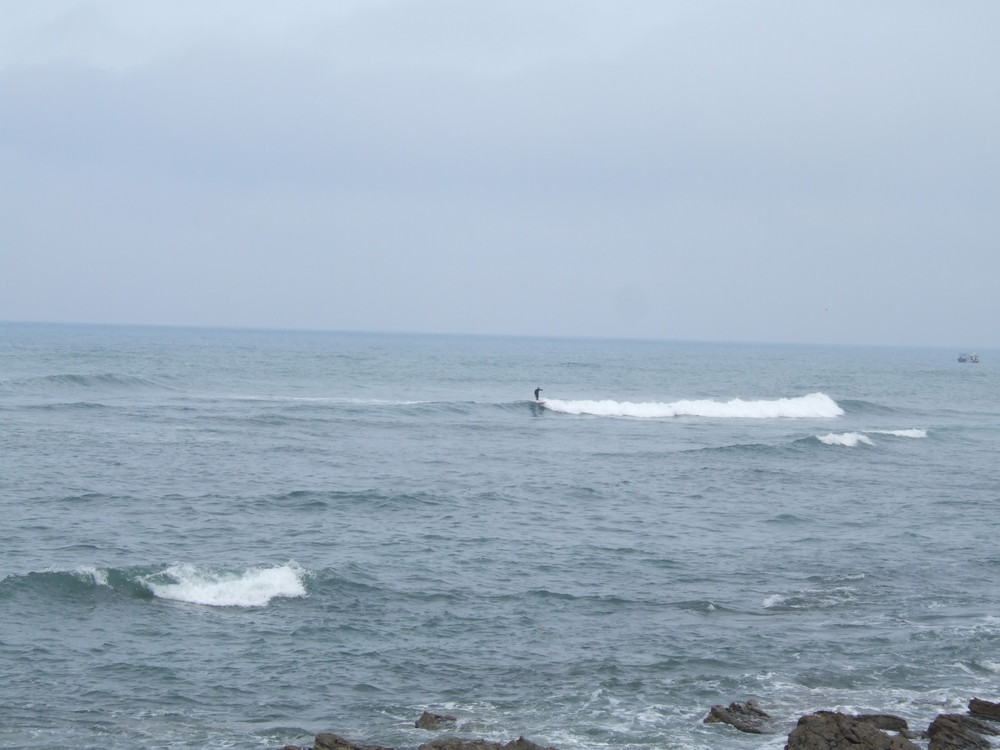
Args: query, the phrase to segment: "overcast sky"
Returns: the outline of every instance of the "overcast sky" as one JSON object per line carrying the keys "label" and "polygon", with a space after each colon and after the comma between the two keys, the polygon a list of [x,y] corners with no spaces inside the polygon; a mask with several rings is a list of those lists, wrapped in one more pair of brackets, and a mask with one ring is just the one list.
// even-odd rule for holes
{"label": "overcast sky", "polygon": [[661,338],[665,339],[1000,347],[1000,1],[650,0],[646,1],[258,0],[0,0],[0,320]]}

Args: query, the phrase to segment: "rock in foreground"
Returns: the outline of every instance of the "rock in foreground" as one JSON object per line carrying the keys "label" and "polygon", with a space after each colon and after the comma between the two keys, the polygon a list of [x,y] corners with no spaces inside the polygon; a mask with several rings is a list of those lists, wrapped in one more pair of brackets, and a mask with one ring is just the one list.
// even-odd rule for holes
{"label": "rock in foreground", "polygon": [[419,746],[417,750],[556,750],[550,747],[545,748],[522,737],[505,744],[481,739],[441,738]]}
{"label": "rock in foreground", "polygon": [[958,714],[942,714],[937,717],[928,728],[927,733],[930,738],[928,750],[967,750],[986,749],[992,747],[991,742],[984,735],[995,735],[1000,734],[999,730],[983,721],[969,716]]}
{"label": "rock in foreground", "polygon": [[315,736],[313,750],[391,750],[391,749],[375,745],[360,745],[353,743],[338,735],[331,733],[320,733]]}
{"label": "rock in foreground", "polygon": [[819,711],[800,718],[796,727],[789,735],[785,750],[920,750],[918,746],[900,735],[888,735],[876,726],[879,722],[835,712]]}
{"label": "rock in foreground", "polygon": [[968,705],[969,714],[993,720],[1000,720],[1000,703],[987,701],[977,698],[972,698]]}
{"label": "rock in foreground", "polygon": [[[505,744],[481,739],[447,738],[442,738],[420,745],[416,750],[557,750],[550,747],[543,747],[522,737]],[[392,750],[391,748],[375,745],[362,745],[353,743],[341,736],[331,733],[320,733],[315,736],[312,750]],[[291,745],[281,748],[281,750],[300,750],[302,749]]]}
{"label": "rock in foreground", "polygon": [[422,715],[416,720],[415,725],[418,728],[434,731],[447,727],[453,726],[457,723],[457,718],[453,716],[432,713],[428,711],[424,711]]}
{"label": "rock in foreground", "polygon": [[742,732],[757,734],[772,733],[773,729],[770,716],[760,708],[756,701],[750,700],[745,703],[732,702],[727,708],[717,704],[711,708],[703,723],[723,723],[731,725]]}

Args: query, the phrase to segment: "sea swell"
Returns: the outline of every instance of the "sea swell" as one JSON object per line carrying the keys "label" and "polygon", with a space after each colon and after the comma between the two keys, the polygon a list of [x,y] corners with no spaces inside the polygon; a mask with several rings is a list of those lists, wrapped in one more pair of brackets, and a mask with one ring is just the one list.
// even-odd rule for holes
{"label": "sea swell", "polygon": [[95,373],[91,374],[61,373],[0,381],[0,390],[15,392],[42,393],[50,393],[70,390],[74,391],[101,390],[129,390],[142,389],[173,390],[170,386],[158,380],[140,376],[116,373]]}

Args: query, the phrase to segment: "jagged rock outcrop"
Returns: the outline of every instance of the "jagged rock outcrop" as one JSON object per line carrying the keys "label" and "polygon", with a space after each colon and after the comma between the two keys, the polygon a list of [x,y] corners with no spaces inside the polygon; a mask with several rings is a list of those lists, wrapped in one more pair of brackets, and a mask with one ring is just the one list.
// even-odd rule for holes
{"label": "jagged rock outcrop", "polygon": [[969,716],[958,714],[941,714],[933,721],[926,732],[930,739],[928,750],[984,750],[991,747],[992,743],[984,735],[1000,735],[1000,730],[983,721]]}
{"label": "jagged rock outcrop", "polygon": [[723,723],[731,725],[737,729],[746,733],[759,734],[773,733],[774,730],[770,716],[760,708],[756,701],[750,700],[745,703],[733,702],[727,708],[720,705],[712,706],[702,723]]}
{"label": "jagged rock outcrop", "polygon": [[901,736],[887,734],[876,726],[879,720],[863,719],[837,712],[819,711],[800,718],[795,728],[789,735],[785,750],[919,750],[918,746]]}
{"label": "jagged rock outcrop", "polygon": [[[505,744],[481,739],[449,738],[442,738],[420,745],[416,750],[557,750],[550,747],[543,747],[522,737]],[[312,750],[392,750],[391,748],[375,745],[364,745],[353,743],[339,735],[331,733],[320,733],[315,736]],[[286,745],[279,750],[303,750],[297,746]]]}
{"label": "jagged rock outcrop", "polygon": [[550,747],[545,748],[522,737],[505,744],[479,739],[449,738],[441,738],[419,746],[417,750],[556,750]]}
{"label": "jagged rock outcrop", "polygon": [[[919,736],[910,730],[904,718],[889,714],[863,714],[854,716],[832,711],[818,711],[801,717],[789,735],[785,750],[921,750],[909,740]],[[994,746],[987,737],[1000,735],[1000,725],[991,722],[1000,722],[1000,704],[973,697],[968,706],[969,714],[940,714],[920,737],[930,740],[927,750],[988,750]],[[752,699],[745,703],[733,702],[727,707],[713,705],[703,723],[726,723],[741,731],[754,734],[776,733],[774,719]],[[550,747],[543,747],[522,737],[505,744],[488,740],[453,737],[439,738],[418,746],[415,750],[557,750]],[[308,750],[393,750],[379,745],[359,745],[331,732],[315,735],[314,746]],[[456,717],[425,712],[415,722],[415,727],[434,730],[455,725]],[[303,750],[295,746],[287,745],[279,750]]]}
{"label": "jagged rock outcrop", "polygon": [[376,745],[361,745],[353,743],[338,735],[331,733],[320,733],[315,736],[313,750],[390,750],[392,749]]}
{"label": "jagged rock outcrop", "polygon": [[439,730],[446,727],[453,727],[457,721],[456,717],[449,715],[436,714],[425,710],[420,717],[416,720],[415,725],[418,728],[433,731]]}
{"label": "jagged rock outcrop", "polygon": [[908,732],[908,722],[903,718],[895,715],[887,714],[858,714],[853,717],[858,720],[869,723],[878,729],[887,731],[904,732]]}
{"label": "jagged rock outcrop", "polygon": [[509,742],[503,746],[504,750],[556,750],[556,748],[550,746],[546,747],[543,747],[521,736],[514,740]]}
{"label": "jagged rock outcrop", "polygon": [[969,713],[975,716],[1000,721],[1000,703],[989,702],[978,698],[973,698],[968,705]]}
{"label": "jagged rock outcrop", "polygon": [[482,739],[471,739],[450,737],[452,738],[443,738],[419,745],[417,750],[500,750],[503,746],[502,744]]}

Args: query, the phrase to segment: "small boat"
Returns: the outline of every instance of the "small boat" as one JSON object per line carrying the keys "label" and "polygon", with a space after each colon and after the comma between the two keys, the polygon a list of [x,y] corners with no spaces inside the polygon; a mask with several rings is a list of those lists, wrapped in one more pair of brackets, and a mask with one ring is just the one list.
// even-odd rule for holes
{"label": "small boat", "polygon": [[963,363],[979,363],[979,359],[978,354],[971,354],[961,353],[958,358],[958,362]]}

